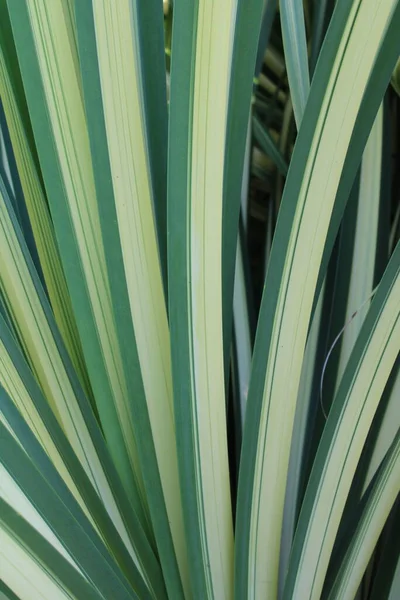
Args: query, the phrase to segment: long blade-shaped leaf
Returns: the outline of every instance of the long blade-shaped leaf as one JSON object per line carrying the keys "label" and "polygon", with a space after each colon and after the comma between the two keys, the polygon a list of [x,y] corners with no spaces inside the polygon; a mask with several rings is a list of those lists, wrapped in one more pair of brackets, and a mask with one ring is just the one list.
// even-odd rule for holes
{"label": "long blade-shaped leaf", "polygon": [[4,582],[5,581],[0,579],[0,596],[1,600],[20,600],[14,593]]}
{"label": "long blade-shaped leaf", "polygon": [[[2,461],[1,474],[2,485],[1,492],[2,498],[24,516],[89,582],[106,598],[112,595],[122,598],[137,598],[137,596],[103,543],[70,495],[64,483],[56,477],[50,462],[48,464],[49,474],[46,469],[38,470],[2,421],[0,427],[0,444]],[[142,587],[140,594],[147,594]]]}
{"label": "long blade-shaped leaf", "polygon": [[282,34],[285,56],[285,61],[288,77],[292,103],[297,126],[299,129],[300,126],[308,96],[310,85],[306,36],[305,29],[304,12],[302,0],[280,0],[280,11]]}
{"label": "long blade-shaped leaf", "polygon": [[[237,519],[237,591],[237,598],[257,598],[269,593],[274,597],[277,588],[280,536],[291,435],[302,362],[321,259],[348,146],[361,101],[382,42],[393,17],[399,12],[397,0],[357,0],[351,3],[344,1],[338,3],[317,68],[288,176],[273,245],[259,320],[248,403],[248,418],[246,422],[240,474]],[[267,561],[263,561],[263,550],[267,546],[272,557]],[[359,157],[351,156],[354,176]],[[397,56],[388,56],[387,60],[392,63]]]}
{"label": "long blade-shaped leaf", "polygon": [[304,456],[306,445],[306,439],[310,414],[310,405],[315,364],[318,347],[318,339],[321,326],[324,322],[322,313],[324,292],[325,287],[323,287],[314,315],[309,334],[305,351],[299,388],[291,445],[285,496],[280,555],[279,580],[279,594],[282,595],[297,520],[301,497],[304,472]]}
{"label": "long blade-shaped leaf", "polygon": [[254,115],[253,120],[253,133],[256,140],[267,156],[269,156],[276,165],[280,173],[286,177],[288,168],[285,160],[268,131],[263,125],[258,117]]}
{"label": "long blade-shaped leaf", "polygon": [[233,307],[234,323],[234,335],[236,370],[236,380],[238,399],[237,416],[239,421],[237,424],[237,430],[239,434],[239,438],[237,442],[240,448],[240,440],[243,428],[245,417],[247,397],[251,370],[252,346],[251,313],[251,308],[248,296],[248,283],[245,270],[245,246],[246,240],[244,234],[240,231],[238,237],[234,291]]}
{"label": "long blade-shaped leaf", "polygon": [[[397,374],[393,373],[394,380],[390,389],[384,413],[382,417],[374,443],[373,450],[370,456],[368,469],[365,475],[364,487],[363,492],[371,482],[392,441],[395,437],[397,431],[400,427],[400,417],[398,405],[400,394],[400,366],[397,366]],[[398,365],[400,365],[400,359],[398,359]]]}
{"label": "long blade-shaped leaf", "polygon": [[10,39],[11,35],[11,30],[5,6],[2,0],[1,12],[0,43],[0,93],[5,113],[8,129],[14,152],[16,163],[27,210],[29,217],[44,279],[56,321],[72,360],[87,394],[90,395],[90,386],[84,361],[79,337],[56,242],[54,229],[37,166],[26,131],[25,122],[21,113],[21,104],[23,99],[19,98],[20,87],[16,86],[12,76],[11,68],[16,62],[15,49]]}
{"label": "long blade-shaped leaf", "polygon": [[27,207],[25,201],[17,166],[5,116],[3,105],[0,98],[0,173],[12,199],[19,222],[24,233],[24,236],[36,269],[41,280],[45,286],[44,278],[34,238]]}
{"label": "long blade-shaped leaf", "polygon": [[394,503],[400,491],[400,428],[391,447],[380,469],[379,473],[362,514],[356,530],[351,540],[350,546],[345,554],[328,597],[332,600],[338,598],[354,598],[377,541]]}
{"label": "long blade-shaped leaf", "polygon": [[370,590],[370,596],[371,600],[380,600],[383,596],[389,600],[395,600],[399,596],[400,586],[400,538],[398,534],[400,527],[400,495],[385,526],[385,531],[383,535],[381,550],[376,566],[376,571],[373,583]]}
{"label": "long blade-shaped leaf", "polygon": [[27,521],[11,506],[0,498],[0,558],[0,596],[1,600],[60,600],[83,597],[89,600],[99,600],[104,598],[69,562],[57,549],[51,544]]}
{"label": "long blade-shaped leaf", "polygon": [[319,598],[341,516],[361,452],[380,398],[395,360],[400,350],[400,245],[398,245],[390,261],[356,343],[336,396],[322,437],[308,485],[300,516],[293,547],[285,589],[284,598]]}
{"label": "long blade-shaped leaf", "polygon": [[122,368],[121,350],[118,345],[101,233],[87,128],[83,102],[77,50],[71,11],[63,0],[56,0],[50,4],[41,0],[17,1],[8,5],[37,147],[61,256],[76,319],[81,335],[84,354],[103,429],[113,458],[129,495],[137,511],[142,514],[143,525],[151,538],[151,528],[140,468],[126,382]]}
{"label": "long blade-shaped leaf", "polygon": [[[101,499],[125,543],[129,540],[126,530],[125,520],[126,506],[122,517],[119,505],[120,495],[118,488],[118,479],[104,445],[104,440],[92,412],[75,376],[68,356],[65,350],[48,303],[39,282],[0,179],[0,240],[2,260],[0,264],[0,285],[20,338],[23,342],[23,349],[46,397],[86,473]],[[13,393],[26,367],[21,359],[12,355],[15,342],[2,323],[0,323],[1,349],[10,356],[3,355],[0,364],[0,383],[11,393],[17,406],[23,397]],[[13,369],[8,359],[15,361]],[[128,504],[128,510],[132,510],[132,504]]]}
{"label": "long blade-shaped leaf", "polygon": [[[330,225],[321,263],[317,286],[317,294],[320,289],[325,276],[327,265],[329,261],[343,215],[355,178],[354,162],[352,158],[356,155],[360,159],[366,144],[375,118],[388,86],[388,82],[393,69],[393,62],[400,51],[400,45],[398,33],[399,24],[398,7],[397,7],[382,43],[376,56],[375,65],[368,82],[355,123],[350,142],[347,148],[346,159],[338,188]],[[395,244],[391,244],[389,251],[393,251]],[[384,162],[387,164],[388,158]]]}
{"label": "long blade-shaped leaf", "polygon": [[257,54],[258,40],[264,6],[268,18],[272,19],[277,0],[267,0],[267,4],[262,0],[238,0],[237,7],[232,56],[232,71],[230,80],[229,107],[227,119],[226,142],[226,153],[224,165],[223,236],[222,258],[223,330],[225,376],[227,377],[231,345],[234,279],[242,178],[246,144],[247,130],[253,87],[253,80]]}
{"label": "long blade-shaped leaf", "polygon": [[155,217],[157,227],[159,255],[165,291],[167,292],[167,161],[168,139],[168,119],[165,68],[165,57],[163,15],[159,0],[132,3],[136,10],[136,28],[139,45],[139,57],[141,73],[143,84],[143,101],[146,125],[147,141]]}
{"label": "long blade-shaped leaf", "polygon": [[[377,115],[363,154],[361,174],[349,197],[327,277],[327,293],[324,300],[324,309],[327,324],[321,331],[313,389],[312,416],[309,425],[307,468],[303,481],[307,480],[326,420],[341,374],[338,370],[341,360],[343,370],[356,337],[369,304],[372,290],[380,280],[388,261],[387,239],[389,222],[389,195],[385,190],[385,182],[388,178],[387,160],[382,152],[383,142],[383,106]],[[355,492],[354,499],[358,503],[360,482],[358,476],[353,484]],[[358,474],[362,477],[360,468]],[[355,310],[358,314],[353,317]]]}
{"label": "long blade-shaped leaf", "polygon": [[143,95],[138,33],[141,27],[139,2],[120,1],[76,3],[76,15],[84,94],[99,210],[100,222],[105,248],[111,296],[115,312],[116,331],[122,352],[122,365],[126,381],[132,427],[136,437],[153,529],[169,594],[177,598],[189,591],[186,548],[180,497],[173,408],[170,345],[169,332],[153,210],[153,194],[147,150],[148,136],[141,103]]}
{"label": "long blade-shaped leaf", "polygon": [[363,154],[361,168],[358,206],[356,228],[354,234],[354,245],[352,261],[352,274],[350,279],[346,313],[344,322],[348,323],[354,312],[358,310],[357,315],[352,320],[350,324],[345,328],[341,342],[340,357],[337,376],[339,382],[369,306],[363,306],[359,311],[358,309],[370,295],[374,286],[375,265],[377,252],[381,182],[381,174],[384,167],[382,162],[383,122],[383,106],[380,107]]}
{"label": "long blade-shaped leaf", "polygon": [[325,34],[334,8],[335,0],[320,0],[314,3],[313,10],[313,14],[311,38],[310,69],[311,75],[313,74]]}
{"label": "long blade-shaped leaf", "polygon": [[12,399],[3,394],[1,401],[1,411],[9,427],[33,462],[40,468],[47,463],[42,453],[35,442],[36,438],[89,520],[96,528],[130,581],[133,575],[133,584],[139,570],[150,590],[154,590],[154,595],[161,598],[166,595],[160,567],[152,551],[137,517],[127,499],[122,487],[110,473],[105,447],[101,452],[103,469],[108,470],[108,476],[114,492],[118,497],[118,504],[123,516],[124,523],[122,527],[117,520],[113,522],[66,438],[5,324],[0,317],[0,378],[5,389]]}
{"label": "long blade-shaped leaf", "polygon": [[220,599],[232,597],[233,569],[233,538],[227,448],[222,330],[221,252],[223,172],[231,47],[231,32],[227,24],[232,22],[235,6],[230,0],[216,3],[203,0],[197,3],[177,2],[174,8],[170,109],[168,216],[169,244],[170,317],[176,422],[182,493],[192,579],[197,596]]}

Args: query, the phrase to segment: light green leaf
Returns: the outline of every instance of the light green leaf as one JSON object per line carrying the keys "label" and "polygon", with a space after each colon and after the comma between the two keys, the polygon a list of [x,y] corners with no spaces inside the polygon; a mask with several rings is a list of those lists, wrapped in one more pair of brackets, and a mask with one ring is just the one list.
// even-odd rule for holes
{"label": "light green leaf", "polygon": [[92,157],[101,231],[103,237],[111,296],[115,317],[115,331],[121,350],[121,366],[127,386],[125,404],[137,444],[154,536],[169,594],[176,598],[189,593],[187,555],[180,496],[173,407],[170,344],[169,331],[154,217],[153,192],[149,166],[147,129],[142,104],[143,95],[139,48],[140,10],[136,2],[125,0],[118,3],[110,2],[76,3],[76,15],[84,97]]}
{"label": "light green leaf", "polygon": [[366,505],[363,510],[360,520],[339,568],[334,582],[328,596],[329,600],[349,598],[354,597],[360,584],[361,580],[387,518],[400,490],[400,428],[380,468],[379,473],[371,491]]}
{"label": "light green leaf", "polygon": [[6,33],[10,39],[11,30],[6,13],[6,9],[2,0],[2,25],[0,29],[0,94],[6,118],[25,201],[43,274],[44,279],[56,321],[74,365],[85,389],[86,394],[90,396],[91,392],[79,337],[56,242],[54,229],[39,173],[30,145],[20,107],[25,98],[18,98],[18,93],[22,91],[15,85],[10,68],[16,61],[15,51],[11,39],[6,46]]}
{"label": "light green leaf", "polygon": [[[94,586],[103,598],[107,598],[114,594],[119,598],[133,599],[138,598],[114,560],[69,493],[61,479],[57,478],[49,460],[47,469],[38,470],[2,421],[0,425],[0,444],[2,460],[1,473],[2,486],[1,490],[3,507],[0,512],[3,523],[2,530],[7,530],[13,522],[12,514],[7,514],[5,502],[24,517],[71,565],[80,575]],[[7,549],[12,549],[12,542],[16,540],[13,535],[8,535]],[[11,559],[11,564],[15,566],[15,561]],[[140,594],[145,593],[142,587]]]}
{"label": "light green leaf", "polygon": [[174,7],[170,108],[168,219],[169,300],[176,426],[183,506],[192,581],[197,596],[203,598],[230,599],[233,592],[233,537],[226,429],[224,366],[222,331],[222,298],[221,275],[222,259],[223,173],[229,82],[229,67],[231,63],[231,32],[229,25],[233,19],[236,4],[229,0],[223,3],[203,2],[195,3],[177,2]]}
{"label": "light green leaf", "polygon": [[103,429],[111,453],[129,496],[150,539],[152,534],[133,425],[126,380],[122,368],[121,350],[118,344],[102,239],[84,106],[75,36],[70,34],[74,26],[71,22],[72,15],[62,0],[56,0],[50,4],[41,0],[19,0],[8,5],[40,162],[59,248],[90,379]]}
{"label": "light green leaf", "polygon": [[307,466],[305,459],[305,450],[307,446],[306,438],[308,431],[311,408],[313,385],[315,373],[317,351],[320,328],[324,323],[322,312],[325,286],[321,290],[320,297],[314,314],[307,341],[301,375],[292,437],[285,495],[283,520],[280,553],[279,580],[279,593],[282,594],[297,521],[300,501],[303,489],[303,480]]}
{"label": "light green leaf", "polygon": [[325,427],[308,485],[297,527],[285,589],[284,598],[319,598],[340,520],[358,461],[382,392],[400,348],[400,245],[398,245],[390,261],[359,335],[341,382]]}
{"label": "light green leaf", "polygon": [[285,176],[287,175],[288,167],[285,160],[268,131],[257,116],[253,116],[253,133],[256,140],[267,156],[269,156],[276,165],[280,173]]}
{"label": "light green leaf", "polygon": [[0,599],[3,600],[20,600],[4,582],[4,581],[0,579]]}
{"label": "light green leaf", "polygon": [[363,494],[371,481],[388,450],[390,445],[394,439],[398,429],[400,428],[400,416],[398,406],[400,395],[400,368],[398,368],[386,407],[374,445],[373,453],[370,459],[367,473],[365,478]]}
{"label": "light green leaf", "polygon": [[291,97],[297,128],[299,129],[302,119],[310,88],[310,82],[308,64],[308,58],[303,5],[303,0],[280,0],[280,13],[286,68],[288,76]]}
{"label": "light green leaf", "polygon": [[[381,190],[383,125],[383,107],[381,104],[364,151],[361,166],[359,196],[352,262],[352,267],[344,324],[348,323],[342,335],[337,380],[339,382],[368,309],[368,304],[362,306],[370,295],[374,286],[375,265],[378,240],[379,213]],[[353,319],[352,316],[357,310],[357,314]]]}
{"label": "light green leaf", "polygon": [[[239,480],[236,538],[236,593],[239,598],[256,598],[269,594],[273,596],[277,593],[280,535],[292,429],[303,358],[321,260],[348,146],[361,102],[383,40],[398,5],[396,0],[380,1],[378,13],[375,0],[356,0],[352,3],[338,2],[318,65],[289,171],[271,255],[259,320],[248,401],[248,418],[246,422]],[[270,559],[265,563],[262,552],[265,547],[269,548]],[[354,177],[358,159],[354,154],[351,158]],[[387,61],[393,61],[394,57],[388,56]]]}
{"label": "light green leaf", "polygon": [[247,134],[247,126],[251,104],[255,66],[263,11],[266,19],[265,26],[268,34],[268,20],[272,21],[276,6],[276,0],[237,0],[236,18],[233,43],[228,111],[226,129],[224,172],[223,205],[222,284],[223,306],[223,333],[225,378],[227,382],[229,360],[231,348],[234,279],[242,178]]}
{"label": "light green leaf", "polygon": [[0,498],[1,515],[0,520],[1,557],[0,570],[0,575],[8,584],[4,596],[0,590],[0,599],[5,600],[50,600],[67,599],[83,597],[93,600],[98,600],[105,597],[97,592],[75,567],[42,536],[11,506]]}
{"label": "light green leaf", "polygon": [[[119,505],[120,497],[116,484],[116,477],[104,446],[104,440],[85,397],[82,392],[62,343],[49,306],[29,258],[28,253],[0,179],[0,242],[1,254],[4,259],[0,262],[1,290],[6,299],[21,338],[25,343],[24,350],[34,366],[34,372],[54,414],[65,433],[89,479],[103,502],[107,511],[129,550],[134,554]],[[15,341],[4,326],[4,322],[0,322],[1,345],[0,382],[12,397],[16,405],[27,417],[36,434],[45,442],[48,433],[36,415],[36,409],[32,406],[29,393],[24,389],[26,384],[21,379],[27,368],[19,354],[15,352]],[[51,445],[46,448],[50,455],[54,456]]]}
{"label": "light green leaf", "polygon": [[97,447],[103,469],[107,477],[121,515],[121,521],[115,513],[112,520],[96,491],[90,482],[47,403],[5,324],[0,318],[0,372],[2,383],[12,399],[3,394],[1,400],[1,411],[9,429],[13,432],[26,452],[40,469],[46,462],[37,446],[37,440],[90,522],[102,538],[130,581],[134,584],[137,579],[143,577],[149,587],[159,599],[166,596],[162,574],[156,557],[153,553],[138,519],[129,502],[119,481],[109,457],[100,433],[95,431],[97,424],[86,415],[86,419]]}

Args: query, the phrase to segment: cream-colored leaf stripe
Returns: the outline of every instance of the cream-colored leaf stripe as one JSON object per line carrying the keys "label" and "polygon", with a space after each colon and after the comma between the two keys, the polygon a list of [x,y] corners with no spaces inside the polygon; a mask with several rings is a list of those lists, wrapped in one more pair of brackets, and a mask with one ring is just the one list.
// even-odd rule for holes
{"label": "cream-colored leaf stripe", "polygon": [[[0,287],[12,315],[14,323],[18,324],[21,337],[24,341],[25,350],[33,365],[36,377],[59,422],[89,478],[96,489],[116,527],[130,552],[135,555],[108,481],[105,475],[78,404],[75,394],[47,320],[25,261],[5,204],[4,199],[0,197],[0,253],[2,257],[0,264]],[[6,356],[2,354],[0,365],[0,383],[10,391],[18,382],[11,383],[9,370],[10,366]],[[21,410],[21,398],[14,396],[14,400]],[[30,413],[30,420],[34,419],[34,413]]]}
{"label": "cream-colored leaf stripe", "polygon": [[53,532],[49,526],[31,503],[3,465],[0,465],[0,497],[11,506],[45,538],[48,542],[52,544],[57,551],[75,568],[82,574],[79,567],[65,549],[60,541]]}
{"label": "cream-colored leaf stripe", "polygon": [[282,33],[282,38],[285,55],[285,63],[288,79],[292,104],[297,127],[299,130],[303,115],[309,92],[310,85],[306,33],[303,2],[300,0],[281,0],[279,4]]}
{"label": "cream-colored leaf stripe", "polygon": [[93,9],[100,79],[109,157],[118,226],[131,313],[151,428],[171,532],[184,587],[187,594],[189,588],[186,548],[180,497],[172,393],[170,338],[157,242],[144,120],[139,63],[138,35],[135,14],[135,3],[127,0],[116,3],[111,1],[93,2]]}
{"label": "cream-colored leaf stripe", "polygon": [[[250,599],[276,594],[282,514],[295,406],[314,293],[325,240],[345,158],[353,127],[367,82],[393,10],[397,4],[396,0],[358,0],[353,2],[331,73],[309,154],[299,196],[282,278],[272,335],[264,387],[253,492],[248,563],[249,567],[248,592]],[[265,546],[269,548],[270,560],[263,560]],[[275,506],[273,511],[266,508]]]}
{"label": "cream-colored leaf stripe", "polygon": [[[299,563],[291,597],[299,600],[305,597],[312,599],[320,597],[325,576],[341,516],[360,455],[374,415],[394,362],[400,350],[400,304],[399,247],[397,251],[397,269],[394,275],[394,280],[381,309],[376,323],[366,343],[346,394],[318,485],[313,493],[314,500],[301,551]],[[342,393],[340,386],[338,396]]]}
{"label": "cream-colored leaf stripe", "polygon": [[400,491],[400,429],[385,459],[366,505],[363,511],[361,518],[342,563],[329,596],[329,600],[339,599],[343,600],[355,597],[363,576],[377,543],[379,537],[393,505]]}
{"label": "cream-colored leaf stripe", "polygon": [[[0,376],[1,384],[13,400],[16,406],[39,442],[49,457],[62,478],[94,527],[96,528],[95,524],[81,497],[72,478],[61,457],[32,400],[21,379],[17,370],[11,360],[1,339],[0,340]],[[4,416],[0,414],[0,419],[7,426]]]}
{"label": "cream-colored leaf stripe", "polygon": [[45,565],[41,565],[30,553],[12,534],[3,524],[0,524],[0,577],[17,596],[21,600],[71,600],[71,596],[69,592],[61,587],[48,571]]}
{"label": "cream-colored leaf stripe", "polygon": [[[374,286],[374,273],[376,250],[378,239],[379,212],[381,183],[382,161],[383,123],[383,105],[381,105],[377,115],[364,151],[361,167],[359,198],[359,207],[356,226],[352,267],[345,319],[345,324],[350,320],[355,310],[362,305],[371,293]],[[357,314],[345,330],[342,337],[337,381],[339,382],[342,375],[369,306],[365,305]]]}
{"label": "cream-colored leaf stripe", "polygon": [[55,238],[55,234],[47,204],[26,136],[23,126],[9,72],[3,51],[0,46],[0,94],[6,118],[22,188],[46,285],[56,321],[75,367],[87,394],[90,394],[90,386],[71,304]]}
{"label": "cream-colored leaf stripe", "polygon": [[[97,379],[99,364],[98,359],[95,367],[90,338],[86,339],[85,330],[87,325],[81,319],[78,324],[82,333],[83,348],[104,431],[109,441],[110,450],[128,493],[132,499],[138,493],[144,510],[147,506],[137,453],[126,383],[123,372],[121,356],[116,334],[98,212],[88,134],[80,79],[77,70],[78,57],[74,38],[71,34],[70,12],[64,10],[65,4],[60,0],[49,3],[42,0],[28,0],[27,6],[47,107],[63,188],[68,204],[68,210],[88,294],[95,327],[95,332],[101,353],[101,368],[110,391],[108,395],[103,381]],[[72,300],[76,307],[78,290],[71,289]],[[116,420],[109,417],[115,409]],[[63,234],[58,223],[58,235]],[[68,258],[64,255],[64,263]]]}
{"label": "cream-colored leaf stripe", "polygon": [[[149,600],[149,596],[141,579],[131,586],[125,576],[83,515],[56,475],[51,463],[38,458],[41,466],[39,471],[34,456],[38,457],[36,442],[32,446],[33,455],[32,459],[0,423],[1,435],[2,461],[9,476],[6,492],[11,492],[11,499],[17,508],[0,498],[1,515],[6,527],[11,530],[16,538],[22,541],[40,561],[45,563],[49,571],[53,571],[57,578],[73,591],[77,597],[91,597],[90,589],[85,593],[82,588],[93,587],[106,597],[110,597],[110,592],[115,591],[116,597],[127,600],[137,598],[134,588],[138,587],[142,598]],[[21,511],[29,515],[28,519],[21,518]],[[58,551],[50,546],[60,543]],[[37,531],[36,526],[43,530],[43,535]],[[23,437],[30,437],[26,430]],[[72,564],[68,559],[68,555],[73,559]]]}
{"label": "cream-colored leaf stripe", "polygon": [[199,2],[195,56],[194,91],[192,119],[190,205],[189,221],[187,225],[190,242],[190,293],[192,390],[195,401],[192,406],[198,466],[197,470],[199,503],[202,511],[200,524],[203,541],[203,558],[205,562],[208,592],[212,598],[231,598],[233,591],[233,537],[227,449],[222,332],[221,254],[223,171],[232,35],[229,25],[233,20],[235,3],[230,0],[219,2],[205,0]]}
{"label": "cream-colored leaf stripe", "polygon": [[388,450],[392,441],[394,440],[397,432],[400,428],[400,413],[399,409],[400,387],[400,369],[398,369],[382,421],[380,426],[378,435],[375,442],[373,453],[371,457],[362,492],[364,494],[366,490]]}

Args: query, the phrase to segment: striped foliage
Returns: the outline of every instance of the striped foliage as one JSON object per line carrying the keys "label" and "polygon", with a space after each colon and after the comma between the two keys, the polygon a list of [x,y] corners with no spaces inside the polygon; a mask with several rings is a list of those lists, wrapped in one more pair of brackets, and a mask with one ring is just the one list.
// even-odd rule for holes
{"label": "striped foliage", "polygon": [[230,600],[379,599],[379,589],[392,599],[400,595],[398,556],[400,469],[399,411],[400,295],[399,199],[400,103],[398,93],[400,0],[345,0],[317,2],[293,0],[117,0],[0,0],[0,598],[11,600]]}

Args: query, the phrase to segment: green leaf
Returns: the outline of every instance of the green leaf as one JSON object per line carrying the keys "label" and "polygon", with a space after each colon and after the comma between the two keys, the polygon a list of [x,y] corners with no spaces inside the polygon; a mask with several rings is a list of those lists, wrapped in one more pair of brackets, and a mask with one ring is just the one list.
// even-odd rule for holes
{"label": "green leaf", "polygon": [[[121,571],[69,493],[61,479],[57,480],[49,464],[49,481],[46,476],[46,470],[38,470],[2,421],[0,425],[0,444],[2,460],[2,498],[27,520],[51,543],[79,573],[93,585],[104,598],[111,597],[113,593],[119,598],[138,598]],[[11,516],[5,509],[1,511],[6,527],[9,526]]]}
{"label": "green leaf", "polygon": [[76,3],[76,14],[84,96],[100,223],[110,284],[110,294],[115,316],[115,330],[121,352],[121,368],[127,387],[124,400],[137,445],[154,535],[168,591],[171,596],[178,598],[189,589],[186,546],[181,506],[173,408],[169,329],[153,212],[153,195],[147,151],[148,139],[142,107],[142,87],[138,32],[140,28],[138,5],[129,0],[117,3]]}
{"label": "green leaf", "polygon": [[329,599],[354,597],[360,584],[362,578],[381,532],[400,489],[400,428],[384,460],[369,496],[367,504],[364,508],[356,530],[352,537],[350,545],[343,557],[334,582],[328,594]]}
{"label": "green leaf", "polygon": [[6,589],[4,596],[0,590],[0,599],[19,600],[50,600],[62,598],[70,599],[83,597],[92,600],[98,600],[105,597],[98,592],[78,570],[57,550],[27,521],[0,497],[0,528],[1,548],[0,552],[2,564],[3,576],[18,596],[0,581],[0,585]]}
{"label": "green leaf", "polygon": [[383,597],[387,597],[390,600],[395,600],[398,595],[400,580],[400,538],[398,534],[400,523],[400,497],[398,498],[386,525],[383,535],[381,551],[376,566],[376,574],[370,592],[370,596],[371,600],[379,600]]}
{"label": "green leaf", "polygon": [[[45,452],[72,494],[92,524],[102,537],[128,578],[133,584],[143,576],[149,588],[154,590],[154,595],[161,598],[166,596],[162,574],[156,557],[153,553],[138,519],[130,504],[116,474],[101,436],[96,430],[97,425],[92,418],[90,430],[97,443],[97,451],[117,504],[120,515],[107,509],[86,474],[53,414],[6,326],[0,318],[0,379],[5,388],[12,397],[12,402],[6,395],[2,396],[1,411],[9,427],[39,470],[46,468],[47,460],[43,453]],[[36,444],[39,440],[42,449]]]}
{"label": "green leaf", "polygon": [[[104,504],[118,531],[132,553],[127,529],[131,524],[131,517],[126,515],[135,507],[124,498],[119,481],[104,445],[104,439],[77,379],[54,322],[53,316],[37,277],[0,180],[0,203],[1,253],[5,260],[0,263],[1,289],[5,294],[14,321],[25,343],[25,354],[29,356],[40,385],[59,423],[65,432],[83,468]],[[42,424],[35,419],[35,409],[30,403],[32,379],[26,364],[16,349],[15,340],[0,320],[1,351],[0,382],[12,396],[19,409],[23,407],[32,422],[36,433],[41,426],[40,437],[48,436]],[[21,377],[28,378],[28,385],[21,381]],[[30,386],[28,395],[24,389],[26,385]]]}
{"label": "green leaf", "polygon": [[391,83],[397,94],[400,96],[400,57],[397,62],[396,66],[393,72],[391,80]]}
{"label": "green leaf", "polygon": [[308,447],[307,438],[310,421],[312,417],[313,385],[315,372],[319,374],[317,357],[318,347],[318,339],[321,331],[324,327],[323,303],[325,286],[323,286],[310,329],[304,356],[297,400],[291,444],[286,488],[285,495],[283,521],[281,539],[279,575],[279,593],[282,594],[288,564],[302,497],[306,465],[304,458]]}
{"label": "green leaf", "polygon": [[[378,229],[380,208],[381,174],[384,167],[382,163],[383,123],[383,107],[382,104],[376,118],[364,151],[361,165],[359,194],[356,227],[354,233],[354,242],[351,271],[344,324],[349,323],[345,328],[341,341],[340,354],[337,377],[339,382],[368,309],[367,305],[359,309],[370,295],[374,287],[375,267],[378,243]],[[354,311],[358,311],[356,316],[352,319]],[[351,260],[348,255],[345,260]]]}
{"label": "green leaf", "polygon": [[262,69],[266,50],[268,48],[268,44],[272,29],[277,8],[277,0],[268,0],[264,5],[259,39],[257,52],[256,63],[254,74],[254,78],[258,78]]}
{"label": "green leaf", "polygon": [[311,75],[313,74],[320,51],[323,40],[334,8],[335,0],[321,0],[313,3],[313,17],[312,24],[311,45],[310,68]]}
{"label": "green leaf", "polygon": [[222,290],[221,286],[223,205],[223,172],[231,47],[231,29],[235,9],[234,2],[197,4],[181,0],[174,5],[170,106],[169,164],[168,181],[168,224],[169,304],[176,427],[183,507],[188,545],[190,575],[196,595],[202,598],[231,598],[233,590],[233,538],[226,428],[222,323]]}
{"label": "green leaf", "polygon": [[[348,146],[364,92],[388,27],[398,5],[394,0],[382,0],[379,12],[375,14],[373,0],[338,3],[314,77],[305,113],[290,166],[273,245],[260,314],[253,361],[253,368],[248,400],[248,417],[246,421],[240,470],[236,524],[236,593],[238,598],[257,598],[266,594],[276,595],[277,589],[280,538],[290,443],[302,362],[321,259]],[[262,552],[266,546],[272,558],[265,564]],[[352,167],[356,172],[357,156],[352,156]]]}
{"label": "green leaf", "polygon": [[31,127],[27,125],[27,110],[20,79],[15,80],[19,72],[15,50],[11,35],[11,29],[4,1],[1,2],[2,20],[0,47],[0,93],[20,179],[27,210],[45,283],[56,321],[73,362],[87,395],[91,396],[91,391],[79,337],[56,241],[54,229],[47,202],[42,185],[41,174],[37,167],[37,158],[32,149]]}
{"label": "green leaf", "polygon": [[133,425],[126,380],[122,368],[121,350],[118,345],[101,233],[87,128],[83,102],[78,56],[70,13],[61,0],[56,0],[50,5],[42,0],[16,1],[8,4],[34,134],[59,248],[90,379],[103,430],[111,453],[129,496],[150,539],[152,534]]}
{"label": "green leaf", "polygon": [[227,118],[225,147],[223,203],[223,213],[222,226],[223,230],[222,259],[223,331],[225,380],[227,380],[231,344],[234,279],[242,177],[246,143],[247,127],[252,97],[254,71],[256,62],[259,34],[264,6],[269,16],[273,14],[270,5],[276,6],[276,0],[267,0],[267,4],[262,0],[237,0],[237,7],[233,44],[229,95],[229,105]]}
{"label": "green leaf", "polygon": [[[400,43],[398,32],[400,25],[400,8],[396,5],[393,16],[376,57],[373,71],[370,76],[356,120],[350,142],[347,149],[346,158],[336,196],[335,204],[325,246],[318,279],[317,292],[320,288],[324,279],[327,266],[351,189],[355,180],[354,157],[360,157],[367,141],[380,104],[387,88],[393,66],[400,52]],[[389,250],[395,249],[393,243]]]}
{"label": "green leaf", "polygon": [[20,600],[9,587],[5,584],[3,580],[0,579],[0,599],[3,600]]}
{"label": "green leaf", "polygon": [[168,139],[168,118],[166,86],[163,13],[160,0],[151,0],[144,2],[133,2],[137,12],[135,20],[139,44],[139,59],[141,75],[143,83],[143,94],[142,101],[145,108],[146,130],[146,135],[149,157],[149,166],[151,177],[160,262],[165,292],[167,297],[167,161]]}
{"label": "green leaf", "polygon": [[400,396],[400,357],[397,361],[397,374],[395,365],[391,383],[387,392],[387,396],[383,413],[380,418],[379,427],[375,433],[373,441],[368,468],[365,474],[365,480],[362,492],[364,492],[371,481],[388,450],[390,445],[394,439],[397,431],[400,427],[400,417],[398,409],[398,399]]}
{"label": "green leaf", "polygon": [[6,121],[2,102],[0,101],[0,174],[8,190],[9,195],[13,202],[14,206],[19,222],[24,233],[24,237],[27,243],[33,262],[44,287],[45,287],[43,272],[41,267],[29,217],[23,193],[9,133]]}
{"label": "green leaf", "polygon": [[289,83],[291,97],[297,128],[299,129],[302,119],[310,88],[310,81],[308,63],[307,43],[306,38],[303,3],[302,0],[280,0],[280,15],[286,67]]}
{"label": "green leaf", "polygon": [[285,160],[268,131],[268,129],[263,125],[258,117],[254,115],[253,120],[253,133],[256,140],[267,156],[269,156],[276,165],[280,173],[285,176],[287,175],[288,167]]}
{"label": "green leaf", "polygon": [[238,408],[237,415],[239,422],[238,426],[239,442],[244,423],[249,382],[250,381],[253,337],[251,323],[252,307],[248,295],[249,285],[246,259],[248,259],[246,252],[246,239],[241,226],[238,237],[233,305],[234,315],[234,338],[235,358],[236,368],[235,368],[238,399]]}
{"label": "green leaf", "polygon": [[[380,280],[388,260],[387,240],[388,236],[390,193],[390,171],[387,167],[387,150],[389,146],[385,131],[382,106],[376,118],[364,151],[360,176],[354,185],[347,203],[340,230],[330,262],[323,310],[326,316],[327,324],[321,331],[312,402],[314,415],[309,428],[309,446],[305,479],[307,479],[335,392],[353,344],[370,303],[369,298],[373,289]],[[355,501],[358,502],[360,482],[353,484],[356,491]]]}
{"label": "green leaf", "polygon": [[398,245],[390,261],[359,335],[338,390],[321,439],[301,511],[294,541],[284,595],[285,599],[305,594],[308,598],[319,598],[340,519],[359,458],[381,395],[399,350],[400,328],[400,245]]}

